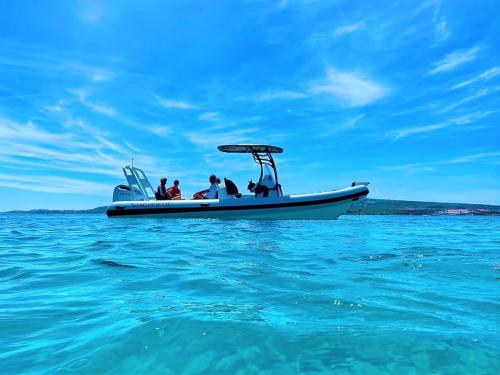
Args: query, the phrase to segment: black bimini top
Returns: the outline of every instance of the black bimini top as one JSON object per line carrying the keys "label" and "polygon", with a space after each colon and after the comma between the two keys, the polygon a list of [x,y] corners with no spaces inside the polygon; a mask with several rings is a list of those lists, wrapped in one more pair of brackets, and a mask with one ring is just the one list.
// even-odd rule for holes
{"label": "black bimini top", "polygon": [[219,151],[230,153],[283,153],[283,148],[277,146],[267,145],[222,145],[218,146]]}

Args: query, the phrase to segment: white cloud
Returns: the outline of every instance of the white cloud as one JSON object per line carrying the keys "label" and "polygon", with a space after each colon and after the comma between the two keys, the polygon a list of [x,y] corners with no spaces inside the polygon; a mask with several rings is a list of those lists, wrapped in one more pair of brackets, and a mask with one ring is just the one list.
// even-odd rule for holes
{"label": "white cloud", "polygon": [[334,31],[332,36],[337,37],[355,32],[363,28],[364,24],[360,22],[357,22],[359,23],[345,25],[337,28]]}
{"label": "white cloud", "polygon": [[305,91],[297,90],[273,90],[261,93],[253,97],[256,102],[263,102],[277,100],[294,100],[307,98],[316,95],[331,95],[338,99],[345,105],[354,107],[368,105],[386,96],[389,92],[388,88],[379,83],[364,77],[359,74],[348,72],[342,72],[330,67],[325,79],[321,81],[316,81],[309,84],[309,88]]}
{"label": "white cloud", "polygon": [[95,112],[101,114],[105,115],[109,117],[113,117],[117,113],[115,109],[109,106],[94,103],[87,100],[83,101],[82,102],[82,103]]}
{"label": "white cloud", "polygon": [[389,133],[385,133],[390,137],[397,139],[405,138],[411,135],[430,132],[436,130],[444,128],[450,125],[447,123],[439,123],[441,124],[436,124],[423,126],[413,127],[400,129],[388,132]]}
{"label": "white cloud", "polygon": [[441,162],[441,163],[448,164],[459,164],[473,162],[481,159],[493,157],[495,158],[499,156],[500,156],[500,152],[488,152],[486,153],[479,153],[466,155],[454,158],[454,159],[449,160]]}
{"label": "white cloud", "polygon": [[[50,169],[74,173],[97,174],[116,177],[120,176],[121,167],[132,155],[129,147],[136,147],[126,143],[127,147],[111,142],[105,133],[79,120],[68,121],[66,129],[72,132],[51,131],[44,129],[30,122],[23,124],[0,116],[0,159],[7,168],[19,168],[28,169],[38,175],[40,170]],[[159,164],[155,159],[142,154],[140,158],[141,167],[148,168],[152,170],[159,170]],[[19,183],[15,181],[12,182],[12,177],[9,183]]]}
{"label": "white cloud", "polygon": [[108,68],[97,67],[80,62],[75,62],[71,60],[63,59],[56,62],[56,67],[65,73],[69,73],[81,76],[87,80],[94,82],[102,82],[109,81],[115,78],[115,76],[118,74]]}
{"label": "white cloud", "polygon": [[324,81],[311,86],[310,92],[314,94],[324,94],[334,96],[346,105],[354,107],[367,105],[375,102],[381,99],[387,95],[389,91],[386,87],[379,83],[354,73],[337,71],[336,69],[330,68]]}
{"label": "white cloud", "polygon": [[469,85],[478,82],[482,80],[486,80],[490,78],[494,77],[500,74],[500,68],[498,67],[494,67],[468,80],[455,85],[451,87],[451,90],[455,90]]}
{"label": "white cloud", "polygon": [[83,105],[95,112],[109,117],[113,117],[117,115],[117,111],[113,108],[109,106],[95,103],[88,99],[88,94],[89,94],[86,90],[82,89],[69,90],[76,94]]}
{"label": "white cloud", "polygon": [[56,104],[48,106],[43,106],[42,108],[50,112],[59,113],[64,112],[65,110],[64,105],[64,101],[62,100],[58,100],[58,101]]}
{"label": "white cloud", "polygon": [[[162,125],[149,125],[138,122],[120,113],[112,107],[106,105],[98,104],[89,100],[87,91],[83,89],[75,89],[70,91],[78,96],[81,103],[88,108],[97,113],[113,118],[113,119],[130,127],[149,132],[162,137],[166,137],[172,133],[171,127]],[[77,125],[83,128],[81,120],[72,121],[72,125]]]}
{"label": "white cloud", "polygon": [[451,104],[447,106],[442,108],[436,112],[440,114],[444,113],[461,106],[469,102],[485,96],[489,95],[498,91],[500,91],[500,86],[496,86],[498,87],[487,88],[476,91],[477,92],[472,95],[468,96]]}
{"label": "white cloud", "polygon": [[170,127],[161,125],[151,125],[153,126],[148,126],[143,129],[146,130],[161,137],[166,137],[172,134],[172,130]]}
{"label": "white cloud", "polygon": [[366,115],[362,114],[344,123],[342,126],[343,129],[350,129],[356,127],[356,124]]}
{"label": "white cloud", "polygon": [[476,112],[461,116],[453,118],[451,121],[452,124],[462,125],[472,123],[477,121],[494,113],[496,112],[494,111],[480,111]]}
{"label": "white cloud", "polygon": [[500,152],[485,152],[479,153],[465,155],[446,160],[431,161],[426,163],[414,163],[396,166],[384,166],[380,168],[390,171],[394,171],[407,172],[408,174],[412,174],[422,172],[432,172],[436,171],[436,167],[442,165],[459,164],[470,163],[475,162],[479,160],[493,158],[500,156]]}
{"label": "white cloud", "polygon": [[0,41],[2,53],[0,56],[0,66],[2,70],[13,71],[12,75],[22,71],[26,72],[31,76],[36,76],[45,79],[49,78],[56,79],[60,82],[67,81],[68,77],[74,83],[73,76],[93,83],[111,80],[120,73],[114,71],[112,67],[94,66],[84,62],[88,57],[84,55],[79,55],[79,60],[75,60],[75,56],[67,51],[46,46],[42,50],[38,44],[32,44],[15,42],[4,39]]}
{"label": "white cloud", "polygon": [[318,131],[317,137],[319,138],[331,136],[340,132],[347,131],[356,128],[358,123],[366,116],[361,114],[342,123],[338,124],[330,124],[322,130]]}
{"label": "white cloud", "polygon": [[218,120],[219,116],[219,113],[217,112],[207,112],[200,114],[198,117],[198,119],[205,121],[214,121]]}
{"label": "white cloud", "polygon": [[283,90],[276,90],[274,91],[270,91],[260,94],[255,97],[255,100],[259,102],[265,101],[280,100],[287,100],[300,99],[308,97],[308,95],[302,92],[297,91]]}
{"label": "white cloud", "polygon": [[430,166],[419,163],[411,163],[413,164],[408,164],[397,166],[385,166],[381,167],[382,169],[390,171],[395,171],[404,172],[410,175],[418,173],[427,172],[434,172],[436,169]]}
{"label": "white cloud", "polygon": [[124,141],[124,144],[132,151],[138,153],[142,151],[137,147],[130,143],[126,141]]}
{"label": "white cloud", "polygon": [[443,19],[439,20],[441,21],[435,23],[435,31],[436,37],[438,42],[442,42],[446,40],[450,37],[451,34],[449,30],[448,31],[447,22]]}
{"label": "white cloud", "polygon": [[62,133],[53,133],[40,128],[30,121],[25,124],[18,123],[6,118],[0,117],[0,140],[5,141],[12,139],[22,139],[29,142],[34,140],[38,143],[53,143],[66,142],[71,139],[71,135]]}
{"label": "white cloud", "polygon": [[480,119],[495,113],[494,111],[479,111],[481,112],[476,112],[466,115],[454,118],[448,121],[436,124],[398,129],[387,132],[386,135],[391,138],[398,139],[405,138],[410,136],[416,134],[426,133],[445,128],[456,125],[464,125],[478,121]]}
{"label": "white cloud", "polygon": [[476,59],[479,51],[479,47],[474,47],[472,48],[453,52],[449,54],[443,59],[439,61],[434,64],[434,68],[429,71],[429,74],[433,74],[451,71],[460,66],[464,64],[472,61]]}
{"label": "white cloud", "polygon": [[168,109],[178,109],[187,110],[196,108],[196,106],[188,102],[184,101],[167,98],[159,97],[160,96],[155,96],[161,106]]}
{"label": "white cloud", "polygon": [[68,193],[75,194],[98,195],[109,195],[110,186],[107,184],[99,183],[86,180],[61,177],[30,175],[17,175],[0,174],[0,186],[33,191],[53,193]]}
{"label": "white cloud", "polygon": [[111,73],[106,71],[95,71],[91,76],[91,78],[93,81],[100,82],[112,80],[114,78],[114,74]]}

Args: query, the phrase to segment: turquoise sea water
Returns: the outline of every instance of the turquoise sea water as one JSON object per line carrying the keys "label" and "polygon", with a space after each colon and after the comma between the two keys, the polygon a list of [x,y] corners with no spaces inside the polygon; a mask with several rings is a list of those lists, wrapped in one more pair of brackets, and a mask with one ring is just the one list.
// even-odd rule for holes
{"label": "turquoise sea water", "polygon": [[499,372],[500,341],[499,337],[500,217],[404,217],[344,216],[335,221],[253,221],[173,220],[130,218],[109,219],[102,215],[47,215],[1,214],[0,225],[0,374],[85,374],[106,373],[189,374],[193,373],[290,374],[304,373],[371,374],[494,374]]}

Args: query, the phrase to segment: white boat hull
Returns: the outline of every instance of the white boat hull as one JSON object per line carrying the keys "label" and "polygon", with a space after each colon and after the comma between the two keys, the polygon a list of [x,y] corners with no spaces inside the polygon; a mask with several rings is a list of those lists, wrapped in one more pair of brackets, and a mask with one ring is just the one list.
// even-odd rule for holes
{"label": "white boat hull", "polygon": [[369,192],[367,186],[356,186],[340,190],[313,194],[260,198],[256,198],[252,196],[245,196],[241,198],[202,200],[136,201],[124,201],[111,203],[106,212],[109,217],[122,216],[148,216],[174,218],[203,218],[236,219],[319,220],[335,219],[347,212],[354,202],[367,196]]}

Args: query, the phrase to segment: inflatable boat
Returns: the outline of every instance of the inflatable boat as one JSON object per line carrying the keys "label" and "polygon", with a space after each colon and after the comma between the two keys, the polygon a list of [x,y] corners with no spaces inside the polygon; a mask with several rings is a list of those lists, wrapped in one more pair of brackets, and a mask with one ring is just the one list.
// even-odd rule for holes
{"label": "inflatable boat", "polygon": [[366,197],[369,192],[366,182],[353,182],[350,186],[343,189],[310,194],[284,195],[278,180],[277,169],[272,154],[284,152],[281,147],[265,145],[222,145],[217,148],[224,153],[246,153],[251,154],[254,160],[260,167],[260,177],[256,184],[250,181],[248,188],[253,194],[242,194],[231,180],[224,178],[224,185],[218,188],[216,199],[157,200],[155,192],[148,179],[142,170],[133,166],[124,166],[123,171],[128,184],[115,186],[112,204],[108,206],[106,213],[108,217],[127,216],[147,216],[171,218],[208,218],[231,219],[276,219],[280,220],[291,219],[301,220],[316,219],[335,219],[347,212],[354,202]]}

